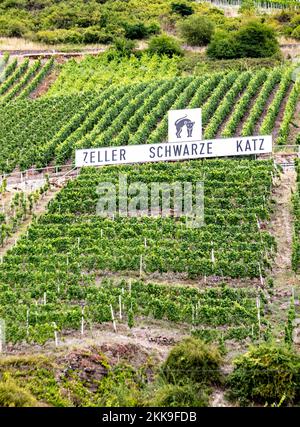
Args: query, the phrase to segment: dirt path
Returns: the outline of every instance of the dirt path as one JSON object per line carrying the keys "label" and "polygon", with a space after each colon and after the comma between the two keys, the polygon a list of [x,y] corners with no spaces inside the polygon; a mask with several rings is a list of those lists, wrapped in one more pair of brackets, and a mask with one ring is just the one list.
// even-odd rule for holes
{"label": "dirt path", "polygon": [[280,181],[273,195],[276,202],[275,212],[274,213],[269,224],[269,231],[275,236],[277,243],[277,252],[274,269],[274,273],[277,274],[287,273],[291,271],[292,242],[293,230],[293,221],[291,209],[291,192],[295,190],[296,186],[296,172],[293,170],[287,170],[282,173]]}
{"label": "dirt path", "polygon": [[298,100],[294,114],[293,118],[291,121],[289,129],[290,130],[288,140],[288,144],[291,145],[296,144],[296,139],[300,131],[300,105],[299,98]]}
{"label": "dirt path", "polygon": [[81,349],[88,348],[92,346],[102,346],[107,344],[114,345],[125,345],[132,344],[145,349],[148,351],[153,351],[158,354],[160,359],[164,360],[174,344],[182,340],[184,336],[189,336],[190,330],[189,326],[183,327],[180,325],[175,325],[170,322],[162,320],[146,319],[136,319],[138,325],[130,329],[126,323],[118,323],[118,318],[116,321],[117,332],[114,332],[113,327],[111,322],[104,323],[93,326],[93,329],[85,329],[83,337],[80,332],[66,331],[62,334],[58,333],[58,345],[56,348],[54,339],[41,346],[37,344],[18,344],[6,348],[6,355],[23,354],[53,354],[53,352],[63,352],[73,349]]}

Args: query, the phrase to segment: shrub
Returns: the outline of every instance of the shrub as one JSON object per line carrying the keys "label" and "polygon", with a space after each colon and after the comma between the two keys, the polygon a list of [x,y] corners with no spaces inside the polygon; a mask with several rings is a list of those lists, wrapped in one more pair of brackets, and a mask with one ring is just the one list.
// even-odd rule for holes
{"label": "shrub", "polygon": [[17,385],[14,380],[9,377],[0,382],[0,407],[30,407],[37,406],[37,402],[35,398],[27,391]]}
{"label": "shrub", "polygon": [[125,35],[125,37],[132,40],[137,39],[142,39],[144,38],[148,35],[147,28],[143,22],[139,22],[137,23],[124,23]]}
{"label": "shrub", "polygon": [[184,340],[173,348],[169,354],[167,359],[162,368],[162,372],[168,382],[173,383],[182,384],[191,381],[197,383],[209,384],[218,381],[220,378],[220,365],[222,360],[218,349],[214,346],[206,343],[196,338],[191,337]]}
{"label": "shrub", "polygon": [[178,26],[182,36],[187,42],[189,44],[193,46],[202,46],[206,45],[210,42],[212,35],[214,31],[214,26],[210,19],[204,16],[198,16],[194,15],[181,22]]}
{"label": "shrub", "polygon": [[108,53],[108,58],[111,59],[118,57],[122,58],[131,56],[134,50],[135,46],[135,42],[131,40],[128,40],[124,38],[115,38],[114,42],[112,47]]}
{"label": "shrub", "polygon": [[145,38],[151,35],[159,33],[160,29],[160,28],[157,24],[153,23],[152,23],[147,26],[142,22],[130,23],[125,22],[123,25],[125,32],[125,37],[130,40],[141,39]]}
{"label": "shrub", "polygon": [[209,57],[215,59],[233,59],[239,57],[238,52],[238,48],[235,37],[232,33],[227,33],[223,31],[217,31],[214,35],[208,47],[206,52]]}
{"label": "shrub", "polygon": [[0,34],[1,36],[10,37],[21,37],[25,35],[27,30],[26,26],[26,22],[25,22],[18,18],[14,18],[0,17]]}
{"label": "shrub", "polygon": [[167,384],[162,386],[155,391],[155,396],[151,402],[150,401],[150,406],[157,407],[204,407],[208,406],[208,395],[206,390],[201,387],[197,386],[193,383],[187,383],[189,384],[181,385]]}
{"label": "shrub", "polygon": [[169,57],[176,56],[176,55],[180,56],[183,55],[182,49],[180,47],[178,43],[174,38],[164,34],[165,35],[161,35],[152,37],[149,43],[148,51],[151,55],[154,54],[161,55],[159,56],[165,55]]}
{"label": "shrub", "polygon": [[272,404],[277,403],[284,399],[284,403],[291,403],[299,399],[300,395],[300,356],[296,354],[291,350],[284,346],[277,346],[266,343],[256,347],[251,347],[247,353],[237,358],[234,362],[234,369],[228,380],[228,384],[230,388],[229,396],[239,400],[243,405],[251,400],[255,402]]}
{"label": "shrub", "polygon": [[193,14],[194,12],[192,7],[184,3],[172,3],[171,5],[171,9],[173,13],[176,13],[182,16],[188,16]]}
{"label": "shrub", "polygon": [[84,44],[85,43],[101,43],[106,44],[112,42],[113,38],[113,35],[105,31],[101,30],[95,27],[88,27],[88,28],[84,30],[82,34]]}
{"label": "shrub", "polygon": [[78,44],[83,42],[83,36],[81,32],[76,30],[71,30],[59,29],[57,30],[53,30],[41,31],[37,32],[36,37],[38,41],[49,44],[68,43],[74,44]]}
{"label": "shrub", "polygon": [[255,21],[250,22],[241,28],[237,33],[237,41],[239,52],[239,57],[269,57],[277,53],[279,49],[279,45],[277,40],[275,34],[274,30],[266,25]]}
{"label": "shrub", "polygon": [[217,32],[213,37],[207,49],[207,55],[212,58],[219,59],[228,59],[248,57],[251,58],[270,57],[279,51],[279,46],[273,30],[267,26],[258,22],[253,21],[243,26],[240,30],[229,33],[222,31]]}

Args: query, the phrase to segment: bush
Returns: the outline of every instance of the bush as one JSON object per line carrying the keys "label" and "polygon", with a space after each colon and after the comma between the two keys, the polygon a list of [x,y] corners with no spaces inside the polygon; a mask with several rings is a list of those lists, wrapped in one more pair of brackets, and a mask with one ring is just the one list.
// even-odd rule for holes
{"label": "bush", "polygon": [[116,38],[114,41],[113,45],[109,51],[108,53],[108,57],[109,59],[113,59],[117,57],[123,58],[125,57],[129,57],[133,54],[135,47],[135,42],[131,40],[128,40],[124,38]]}
{"label": "bush", "polygon": [[275,34],[274,30],[266,25],[258,22],[253,21],[242,27],[237,33],[237,40],[239,51],[240,57],[269,57],[277,53],[279,49],[279,45],[277,40]]}
{"label": "bush", "polygon": [[21,37],[25,35],[27,31],[26,25],[25,21],[24,23],[21,19],[16,18],[12,18],[0,17],[0,34],[1,36],[10,37]]}
{"label": "bush", "polygon": [[158,35],[160,36],[155,36],[150,40],[149,44],[148,51],[151,55],[155,54],[160,55],[160,56],[165,55],[169,57],[176,56],[176,55],[181,56],[183,55],[183,52],[178,43],[174,38],[166,35]]}
{"label": "bush", "polygon": [[9,377],[0,382],[0,407],[30,407],[37,406],[37,402],[35,398],[27,391],[17,385],[14,380]]}
{"label": "bush", "polygon": [[277,346],[270,344],[263,344],[256,347],[251,347],[247,353],[237,358],[234,362],[234,370],[229,377],[228,382],[230,389],[229,397],[237,399],[243,404],[252,401],[264,404],[274,404],[284,400],[284,403],[291,403],[300,399],[300,356],[296,354],[291,350],[283,346]]}
{"label": "bush", "polygon": [[220,379],[220,365],[222,360],[218,349],[214,346],[206,343],[196,338],[191,337],[184,340],[173,348],[169,354],[167,359],[162,368],[162,372],[168,382],[172,383],[183,384],[190,381],[197,383],[209,384],[216,382]]}
{"label": "bush", "polygon": [[192,382],[181,386],[172,384],[167,384],[155,390],[155,398],[149,402],[149,406],[156,407],[204,407],[208,406],[208,395],[205,389],[196,386]]}
{"label": "bush", "polygon": [[202,46],[206,45],[210,42],[212,35],[214,31],[214,26],[210,19],[204,16],[198,16],[194,15],[181,22],[178,26],[181,34],[188,44],[195,46]]}
{"label": "bush", "polygon": [[172,3],[171,5],[171,9],[173,13],[176,13],[182,16],[188,16],[193,14],[194,12],[192,7],[184,3]]}
{"label": "bush", "polygon": [[213,37],[211,42],[208,47],[207,52],[208,56],[215,59],[228,59],[248,57],[250,58],[271,57],[279,51],[279,46],[273,30],[267,26],[258,22],[250,22],[238,30],[231,33],[227,33],[224,31],[217,32]]}
{"label": "bush", "polygon": [[132,23],[127,23],[127,22],[123,24],[123,25],[125,32],[125,37],[130,40],[141,39],[145,38],[151,35],[159,33],[160,29],[158,25],[154,23],[151,24],[147,26],[142,22]]}
{"label": "bush", "polygon": [[95,27],[88,27],[88,28],[84,30],[82,34],[84,44],[85,43],[100,43],[107,44],[113,41],[113,35],[105,31],[99,29]]}
{"label": "bush", "polygon": [[217,31],[214,35],[208,47],[206,52],[209,57],[215,59],[232,59],[240,57],[238,53],[238,48],[235,37],[232,33],[227,33],[224,31]]}
{"label": "bush", "polygon": [[83,36],[81,32],[76,30],[71,30],[59,29],[57,30],[53,30],[41,31],[37,32],[36,37],[38,41],[48,44],[68,43],[75,44],[79,44],[83,42]]}

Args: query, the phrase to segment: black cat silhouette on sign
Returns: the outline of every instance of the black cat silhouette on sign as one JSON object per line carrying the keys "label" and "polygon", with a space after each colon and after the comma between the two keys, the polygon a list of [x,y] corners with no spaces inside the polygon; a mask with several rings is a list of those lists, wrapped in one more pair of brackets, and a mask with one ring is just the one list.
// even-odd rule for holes
{"label": "black cat silhouette on sign", "polygon": [[170,110],[168,123],[169,127],[168,136],[169,136],[168,141],[171,142],[176,142],[199,141],[202,139],[201,109],[197,109],[177,110]]}
{"label": "black cat silhouette on sign", "polygon": [[177,138],[181,138],[182,129],[185,125],[186,126],[187,132],[187,136],[188,138],[192,137],[193,128],[195,123],[196,122],[192,122],[185,114],[185,116],[175,121],[176,130],[176,134]]}

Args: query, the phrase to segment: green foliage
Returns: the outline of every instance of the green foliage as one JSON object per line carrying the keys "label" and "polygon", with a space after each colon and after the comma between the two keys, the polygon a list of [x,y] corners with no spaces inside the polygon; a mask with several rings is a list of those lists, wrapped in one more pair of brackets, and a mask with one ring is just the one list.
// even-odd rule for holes
{"label": "green foliage", "polygon": [[97,390],[97,406],[112,407],[120,406],[121,407],[127,406],[132,407],[137,406],[141,406],[142,400],[141,390],[144,388],[145,380],[143,373],[126,364],[120,364],[108,372],[107,376],[102,379]]}
{"label": "green foliage", "polygon": [[288,138],[290,133],[290,126],[294,116],[296,108],[300,93],[300,83],[298,80],[294,85],[291,91],[285,107],[284,115],[281,122],[277,142],[279,144],[285,144],[288,142]]}
{"label": "green foliage", "polygon": [[192,6],[189,5],[185,3],[171,3],[171,9],[173,13],[176,13],[183,17],[186,16],[192,15],[194,12]]}
{"label": "green foliage", "polygon": [[239,57],[238,52],[238,48],[234,34],[226,32],[222,30],[217,30],[213,36],[209,44],[206,52],[209,57],[215,59],[231,59]]}
{"label": "green foliage", "polygon": [[172,37],[165,34],[161,35],[155,36],[154,37],[150,39],[148,49],[149,54],[152,55],[166,56],[171,58],[174,56],[179,56],[183,55],[182,49],[180,47],[176,39]]}
{"label": "green foliage", "polygon": [[225,31],[218,31],[213,37],[211,42],[208,47],[207,51],[208,57],[219,59],[224,59],[250,57],[256,58],[261,57],[270,57],[278,52],[279,46],[275,36],[274,30],[266,25],[256,21],[251,21],[241,27],[238,31],[234,31],[226,33]]}
{"label": "green foliage", "polygon": [[0,407],[37,407],[37,402],[33,395],[25,389],[20,387],[9,375],[4,374],[0,382]]}
{"label": "green foliage", "polygon": [[117,38],[116,40],[115,38],[113,45],[108,54],[111,59],[120,58],[130,58],[130,57],[133,53],[135,46],[135,42],[132,40],[128,40],[124,38]]}
{"label": "green foliage", "polygon": [[221,356],[217,348],[210,344],[207,344],[196,338],[191,337],[184,340],[172,348],[162,368],[162,373],[168,382],[180,385],[190,381],[194,383],[209,384],[214,384],[220,380],[220,367],[222,360]]}
{"label": "green foliage", "polygon": [[134,316],[132,308],[130,308],[128,314],[128,327],[131,328],[134,326]]}
{"label": "green foliage", "polygon": [[292,31],[291,35],[292,37],[298,40],[300,39],[300,25],[299,25]]}
{"label": "green foliage", "polygon": [[279,46],[278,42],[276,38],[274,30],[266,25],[255,21],[250,21],[249,23],[241,27],[236,37],[238,46],[239,54],[240,57],[270,57],[279,51]]}
{"label": "green foliage", "polygon": [[214,30],[214,25],[208,17],[204,16],[193,15],[179,23],[179,29],[183,38],[189,45],[196,46],[203,46],[207,45],[210,41],[212,37]]}
{"label": "green foliage", "polygon": [[[272,130],[274,126],[276,118],[279,112],[280,107],[284,97],[291,83],[292,68],[287,68],[284,73],[282,77],[277,91],[271,104],[268,109],[267,113],[264,118],[262,123],[260,129],[261,134],[269,134]],[[289,108],[289,102],[285,111],[288,112]],[[288,124],[292,117],[290,115],[288,118]],[[292,98],[295,97],[295,94],[292,94]],[[281,134],[282,130],[280,133]]]}
{"label": "green foliage", "polygon": [[240,13],[248,14],[249,13],[254,13],[255,11],[255,4],[254,0],[242,0],[242,2],[241,6],[239,10]]}
{"label": "green foliage", "polygon": [[150,56],[146,54],[139,56],[132,55],[121,60],[119,56],[115,57],[110,52],[97,56],[86,56],[82,61],[78,62],[74,60],[67,61],[63,66],[58,78],[51,87],[46,96],[61,94],[65,96],[66,93],[89,91],[100,91],[112,84],[124,85],[136,83],[142,81],[148,81],[158,79],[166,79],[171,78],[180,74],[179,67],[180,62],[177,57],[171,58],[156,55]]}
{"label": "green foliage", "polygon": [[295,302],[293,297],[291,297],[289,310],[288,313],[287,323],[285,327],[285,341],[287,344],[287,345],[291,346],[293,342],[293,338],[294,322],[296,318]]}
{"label": "green foliage", "polygon": [[148,36],[159,33],[160,29],[160,28],[157,24],[153,23],[149,25],[147,25],[142,22],[126,22],[122,25],[124,25],[125,32],[125,36],[126,38],[131,40],[147,38]]}
{"label": "green foliage", "polygon": [[153,393],[155,396],[149,403],[150,406],[157,407],[208,407],[208,394],[205,388],[201,384],[200,386],[193,383],[188,382],[184,385],[170,384],[166,384],[154,390]]}
{"label": "green foliage", "polygon": [[270,405],[277,404],[284,398],[284,404],[289,404],[298,401],[300,397],[300,357],[291,350],[283,346],[276,346],[273,344],[262,344],[256,347],[251,347],[249,351],[243,355],[238,357],[234,362],[234,369],[228,380],[228,384],[231,398],[239,400],[241,404],[245,404],[249,401]]}
{"label": "green foliage", "polygon": [[81,32],[75,29],[57,29],[55,30],[42,30],[36,33],[36,37],[37,41],[48,44],[52,45],[53,44],[66,43],[75,44],[79,44],[83,42],[83,36]]}

